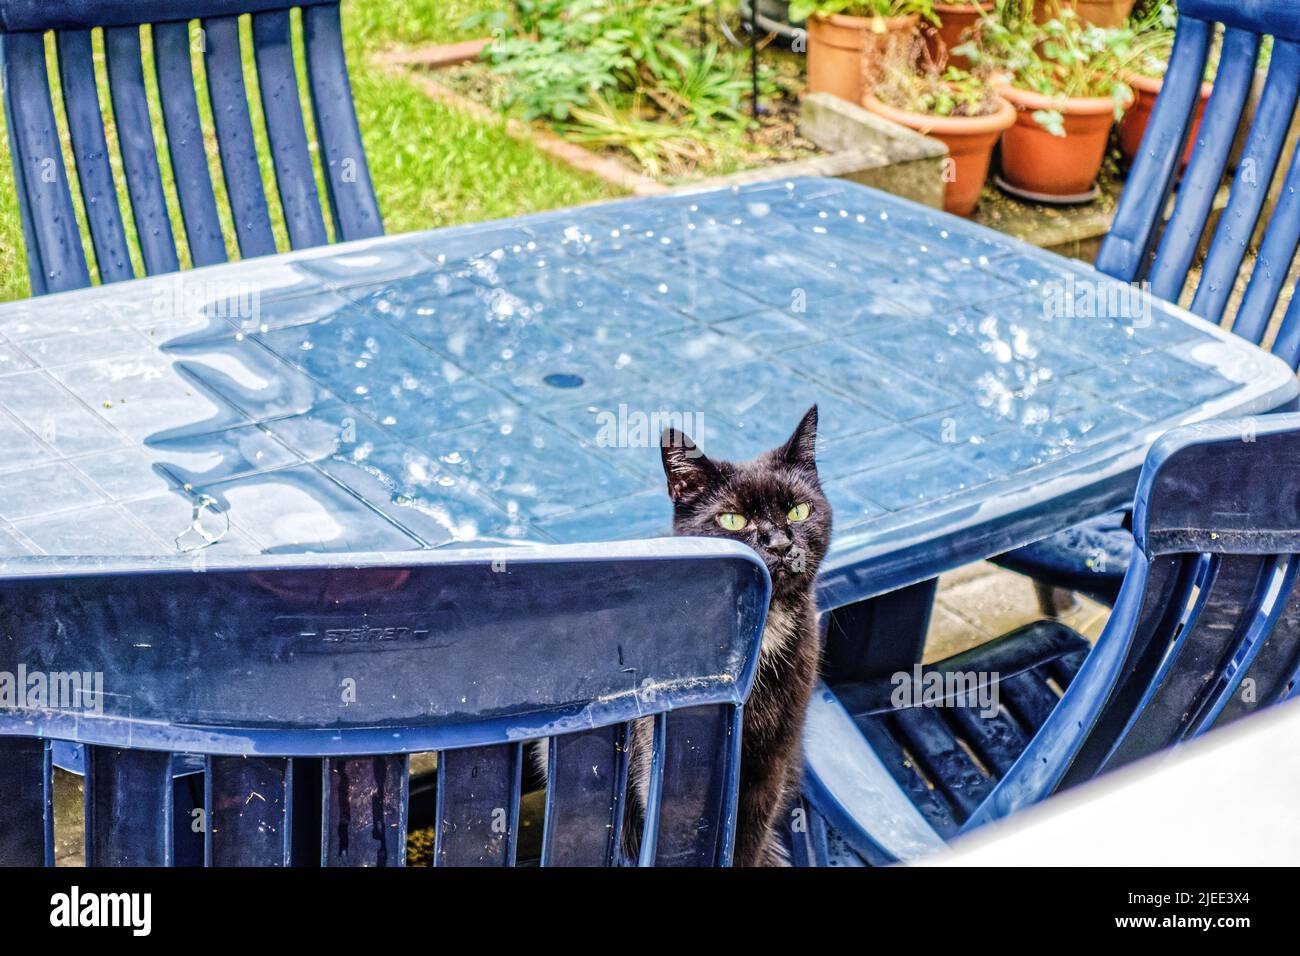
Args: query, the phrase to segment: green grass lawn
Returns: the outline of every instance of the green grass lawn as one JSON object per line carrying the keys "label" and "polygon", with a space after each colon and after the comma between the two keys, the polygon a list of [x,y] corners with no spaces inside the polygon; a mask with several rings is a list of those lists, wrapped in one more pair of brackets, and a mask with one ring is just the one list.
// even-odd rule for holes
{"label": "green grass lawn", "polygon": [[[386,229],[395,233],[506,216],[595,200],[615,194],[609,185],[557,163],[527,143],[511,140],[500,123],[483,121],[427,99],[411,81],[367,64],[368,55],[390,46],[453,42],[470,37],[460,26],[472,11],[501,6],[505,0],[343,0],[344,29],[356,108]],[[29,293],[24,247],[11,164],[0,162],[0,301],[26,297]],[[268,194],[274,191],[246,23],[244,53],[250,105]],[[101,88],[101,106],[109,128],[109,149],[119,184],[123,182],[111,122],[100,44],[95,42]],[[161,120],[155,104],[154,129],[165,184],[171,181]],[[200,55],[194,55],[200,105],[210,128]],[[271,210],[280,248],[289,248],[275,199]],[[219,210],[228,217],[218,165],[212,165]],[[132,245],[134,238],[125,194],[120,185],[120,202]],[[145,69],[148,85],[154,83],[148,38],[145,30]],[[173,223],[181,223],[174,193],[168,187]],[[176,237],[183,267],[189,264],[183,236]],[[47,46],[51,76],[58,77],[51,40]],[[216,143],[209,137],[210,163],[215,163]],[[80,198],[73,187],[74,203],[80,211]],[[231,259],[236,257],[233,243],[228,243]],[[61,118],[61,106],[56,97],[56,115]],[[310,139],[310,109],[306,109]]]}

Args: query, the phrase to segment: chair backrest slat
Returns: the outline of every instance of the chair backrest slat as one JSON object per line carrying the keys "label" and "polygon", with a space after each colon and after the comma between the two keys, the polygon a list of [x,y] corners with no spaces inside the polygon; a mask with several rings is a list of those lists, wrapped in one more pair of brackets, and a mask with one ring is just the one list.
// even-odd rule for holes
{"label": "chair backrest slat", "polygon": [[1155,232],[1186,143],[1194,104],[1199,96],[1202,76],[1213,34],[1213,24],[1185,19],[1180,22],[1170,59],[1170,66],[1146,131],[1142,149],[1130,174],[1130,183],[1154,184],[1159,188],[1128,189],[1097,259],[1097,268],[1117,278],[1132,281],[1142,278],[1146,269],[1148,251],[1154,242]]}
{"label": "chair backrest slat", "polygon": [[1300,297],[1292,297],[1271,348],[1271,352],[1294,368],[1300,365]]}
{"label": "chair backrest slat", "polygon": [[51,101],[43,35],[32,33],[4,36],[4,85],[16,180],[25,200],[19,204],[26,213],[28,254],[34,294],[65,291],[89,286],[90,279],[70,191]]}
{"label": "chair backrest slat", "polygon": [[155,145],[147,95],[145,90],[139,28],[131,26],[105,29],[104,36],[107,71],[115,126],[128,134],[118,137],[130,202],[146,273],[150,275],[176,271],[179,266]]}
{"label": "chair backrest slat", "polygon": [[354,866],[395,867],[405,865],[407,825],[408,759],[405,755],[366,755],[328,758],[323,763],[323,800],[321,847],[321,866]]}
{"label": "chair backrest slat", "polygon": [[[1260,610],[1249,623],[1246,633],[1235,649],[1231,658],[1221,670],[1207,695],[1206,705],[1198,719],[1197,733],[1228,723],[1261,707],[1282,701],[1295,678],[1300,657],[1300,634],[1295,627],[1295,614],[1300,611],[1300,605],[1295,605],[1295,590],[1300,561],[1294,554],[1273,557],[1257,604]],[[1249,693],[1240,692],[1248,687]]]}
{"label": "chair backrest slat", "polygon": [[547,801],[542,865],[571,866],[611,866],[617,861],[621,845],[628,784],[628,761],[632,738],[632,724],[613,724],[608,726],[552,738],[547,759]]}
{"label": "chair backrest slat", "polygon": [[83,210],[89,226],[100,281],[105,283],[134,278],[134,272],[113,177],[97,89],[91,34],[89,30],[69,30],[58,33],[56,38],[62,95],[83,203]]}
{"label": "chair backrest slat", "polygon": [[259,866],[282,867],[291,865],[293,823],[292,818],[292,763],[288,758],[244,757],[212,757],[207,760],[204,802],[208,812],[205,834],[205,861],[212,866]]}
{"label": "chair backrest slat", "polygon": [[307,140],[291,43],[291,12],[284,10],[253,15],[252,33],[260,93],[279,194],[292,247],[299,248],[324,244],[328,241]]}
{"label": "chair backrest slat", "polygon": [[[668,714],[662,713],[656,715],[650,723],[649,730],[650,753],[648,766],[644,773],[644,782],[637,781],[636,785],[644,798],[642,830],[638,837],[638,859],[632,862],[639,866],[653,866],[657,861],[657,845],[662,797],[667,734],[666,725]],[[645,726],[642,722],[641,727],[643,747]],[[633,770],[629,772],[640,773],[640,768]],[[635,785],[629,780],[629,786]]]}
{"label": "chair backrest slat", "polygon": [[439,754],[435,819],[435,866],[509,866],[514,863],[518,840],[523,748],[518,744],[501,744],[444,751]]}
{"label": "chair backrest slat", "polygon": [[235,16],[202,21],[205,60],[211,109],[238,246],[242,257],[246,258],[274,253],[276,249],[264,185],[257,156],[244,79],[239,22]]}
{"label": "chair backrest slat", "polygon": [[1300,161],[1300,149],[1293,157],[1257,255],[1248,286],[1233,323],[1234,333],[1256,344],[1261,344],[1285,283],[1300,240]]}
{"label": "chair backrest slat", "polygon": [[355,111],[344,54],[339,10],[337,6],[312,6],[302,10],[306,62],[316,128],[333,217],[336,242],[380,236],[383,230]]}
{"label": "chair backrest slat", "polygon": [[[738,785],[740,729],[739,708],[726,705],[713,705],[677,710],[667,715],[662,780],[657,818],[655,864],[674,866],[708,866],[720,857],[727,859],[734,829],[734,793]],[[720,770],[717,762],[726,761]]]}
{"label": "chair backrest slat", "polygon": [[185,22],[154,23],[152,34],[156,76],[172,171],[192,264],[197,267],[226,262],[227,256],[207,156],[195,89],[189,24]]}
{"label": "chair backrest slat", "polygon": [[1200,586],[1198,604],[1168,650],[1156,673],[1149,679],[1145,693],[1131,719],[1099,769],[1112,769],[1181,741],[1198,722],[1210,700],[1215,681],[1251,621],[1241,615],[1241,596],[1254,596],[1267,581],[1273,562],[1259,555],[1216,556],[1209,564]]}
{"label": "chair backrest slat", "polygon": [[0,867],[21,866],[50,866],[54,865],[53,844],[53,812],[50,750],[48,741],[26,738],[0,738],[0,836]]}
{"label": "chair backrest slat", "polygon": [[[1260,40],[1256,34],[1229,29],[1224,35],[1221,60],[1210,99],[1205,110],[1196,147],[1180,185],[1173,214],[1163,233],[1150,274],[1151,292],[1170,301],[1178,301],[1194,261],[1224,175],[1254,78]],[[1191,106],[1164,102],[1163,95],[1156,104],[1156,112],[1187,110]],[[1211,25],[1183,19],[1179,29],[1208,29]],[[1184,65],[1175,59],[1169,70],[1181,72],[1195,70],[1195,62]],[[1154,230],[1159,209],[1147,209]],[[1141,168],[1136,164],[1130,178],[1140,182]],[[1144,152],[1138,163],[1150,162]],[[1126,278],[1141,279],[1140,271]],[[1194,76],[1198,81],[1202,73],[1195,71]]]}
{"label": "chair backrest slat", "polygon": [[1300,43],[1276,41],[1268,76],[1245,146],[1226,209],[1222,213],[1211,244],[1191,310],[1213,322],[1221,320],[1271,186],[1300,90]]}
{"label": "chair backrest slat", "polygon": [[[45,277],[42,252],[37,240],[36,225],[25,174],[23,153],[17,133],[17,116],[12,102],[14,97],[4,96],[4,115],[6,131],[6,141],[9,146],[17,197],[17,204],[25,242],[31,292],[33,296],[45,294],[48,287]],[[0,89],[6,89],[11,76],[2,39],[0,39]]]}
{"label": "chair backrest slat", "polygon": [[94,746],[87,748],[84,790],[85,814],[85,857],[87,866],[171,866],[173,855],[173,796],[172,755],[166,752]]}
{"label": "chair backrest slat", "polygon": [[1252,682],[1250,695],[1233,694],[1228,697],[1221,711],[1213,720],[1215,726],[1227,723],[1256,710],[1282,701],[1300,693],[1300,572],[1300,559],[1291,556],[1287,572],[1290,578],[1289,586],[1283,588],[1279,599],[1282,603],[1278,617],[1255,657],[1248,665],[1244,679]]}

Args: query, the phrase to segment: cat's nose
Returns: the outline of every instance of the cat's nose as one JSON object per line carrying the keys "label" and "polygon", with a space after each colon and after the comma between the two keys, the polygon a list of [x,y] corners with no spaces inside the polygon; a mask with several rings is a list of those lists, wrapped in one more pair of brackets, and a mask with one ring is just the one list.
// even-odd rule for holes
{"label": "cat's nose", "polygon": [[791,538],[779,529],[774,529],[766,533],[764,544],[766,547],[774,551],[785,551],[791,546],[792,542]]}

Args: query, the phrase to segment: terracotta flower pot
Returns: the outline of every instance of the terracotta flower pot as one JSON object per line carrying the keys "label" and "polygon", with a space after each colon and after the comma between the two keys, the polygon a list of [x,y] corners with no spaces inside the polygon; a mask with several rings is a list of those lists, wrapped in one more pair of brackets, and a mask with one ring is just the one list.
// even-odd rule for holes
{"label": "terracotta flower pot", "polygon": [[[1086,23],[1109,28],[1124,26],[1137,0],[1058,0],[1060,7],[1065,8],[1070,7],[1074,8],[1080,19]],[[1035,10],[1035,16],[1038,22],[1045,22],[1055,13],[1049,0],[1039,0]]]}
{"label": "terracotta flower pot", "polygon": [[1125,24],[1137,0],[1067,0],[1068,5],[1073,6],[1082,20],[1093,25],[1110,28],[1120,27]]}
{"label": "terracotta flower pot", "polygon": [[940,20],[940,25],[936,27],[928,23],[923,24],[922,28],[931,60],[937,64],[943,62],[964,69],[969,68],[970,64],[966,57],[951,55],[951,50],[968,40],[967,34],[982,14],[994,9],[994,3],[989,0],[981,0],[979,9],[970,3],[934,3],[933,7]]}
{"label": "terracotta flower pot", "polygon": [[996,98],[997,110],[989,115],[974,117],[939,117],[896,109],[867,93],[862,104],[871,113],[945,142],[952,160],[945,188],[944,209],[959,216],[969,216],[974,212],[987,177],[993,148],[1001,134],[1016,122],[1017,112],[1005,99]]}
{"label": "terracotta flower pot", "polygon": [[[1114,123],[1114,103],[1109,97],[1089,98],[1051,97],[1005,84],[996,90],[1017,109],[1016,123],[1003,134],[1001,175],[1011,186],[1024,192],[1050,196],[1071,197],[1089,193],[1100,171],[1110,131]],[[1063,115],[1065,136],[1055,136],[1035,120],[1033,114],[1040,110],[1059,110]]]}
{"label": "terracotta flower pot", "polygon": [[[1163,85],[1163,79],[1136,75],[1132,75],[1126,80],[1136,93],[1136,99],[1121,121],[1119,129],[1119,141],[1125,165],[1131,165],[1138,155],[1157,97]],[[1213,83],[1202,84],[1190,134],[1181,164],[1184,169],[1191,158],[1207,102],[1213,90]]]}
{"label": "terracotta flower pot", "polygon": [[891,49],[905,49],[917,32],[919,19],[916,15],[888,18],[861,17],[833,14],[828,16],[814,15],[808,19],[808,58],[807,87],[809,92],[827,92],[856,104],[861,101],[866,81],[873,84],[879,73],[879,64]]}

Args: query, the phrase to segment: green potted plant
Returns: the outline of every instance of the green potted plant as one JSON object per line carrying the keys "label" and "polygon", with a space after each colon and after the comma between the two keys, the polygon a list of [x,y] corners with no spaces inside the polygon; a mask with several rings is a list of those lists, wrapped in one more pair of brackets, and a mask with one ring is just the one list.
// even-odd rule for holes
{"label": "green potted plant", "polygon": [[865,83],[869,84],[879,71],[872,66],[888,59],[892,51],[910,49],[921,18],[935,23],[932,0],[790,0],[790,15],[793,20],[807,20],[808,91],[827,92],[855,103],[861,102]]}
{"label": "green potted plant", "polygon": [[[1132,25],[1132,45],[1131,66],[1128,82],[1135,92],[1134,104],[1126,113],[1119,126],[1119,141],[1124,164],[1131,165],[1138,153],[1157,98],[1160,93],[1172,48],[1177,19],[1176,9],[1172,3],[1161,3]],[[1192,127],[1182,162],[1183,167],[1189,162],[1206,105],[1213,89],[1212,78],[1217,69],[1220,44],[1216,41],[1208,60]]]}
{"label": "green potted plant", "polygon": [[931,63],[918,70],[908,64],[886,69],[876,87],[864,95],[863,106],[872,113],[944,142],[949,151],[945,189],[944,207],[946,211],[968,217],[976,209],[989,169],[992,151],[1000,135],[1016,121],[1016,109],[993,91],[984,78],[955,67],[948,67],[942,74]]}
{"label": "green potted plant", "polygon": [[998,0],[994,11],[980,20],[978,39],[959,48],[959,52],[971,58],[981,69],[1001,71],[1008,78],[996,90],[1018,110],[1016,122],[1002,137],[1001,184],[1014,194],[1037,201],[1078,202],[1093,198],[1110,131],[1133,99],[1126,79],[1132,49],[1125,32],[1085,24],[1072,9],[1061,9],[1057,15],[1039,24],[1033,11],[1008,0]]}

